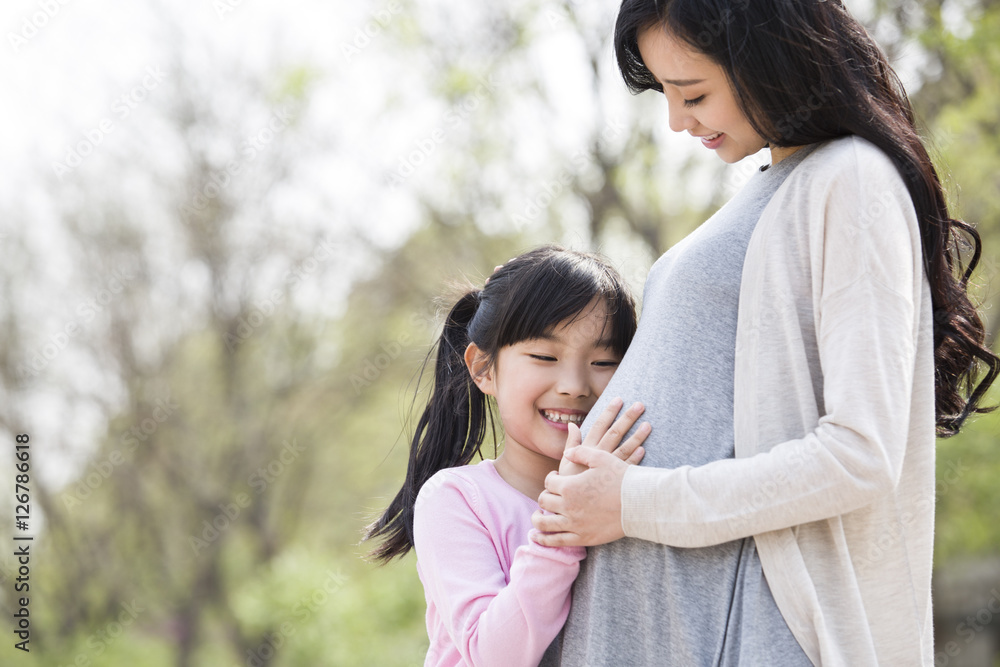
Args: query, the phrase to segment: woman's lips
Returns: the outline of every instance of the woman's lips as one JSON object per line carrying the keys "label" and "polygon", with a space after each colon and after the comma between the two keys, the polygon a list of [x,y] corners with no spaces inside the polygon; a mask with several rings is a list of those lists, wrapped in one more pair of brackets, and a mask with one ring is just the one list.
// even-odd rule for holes
{"label": "woman's lips", "polygon": [[724,140],[725,134],[720,132],[700,138],[704,146],[713,150],[718,148]]}

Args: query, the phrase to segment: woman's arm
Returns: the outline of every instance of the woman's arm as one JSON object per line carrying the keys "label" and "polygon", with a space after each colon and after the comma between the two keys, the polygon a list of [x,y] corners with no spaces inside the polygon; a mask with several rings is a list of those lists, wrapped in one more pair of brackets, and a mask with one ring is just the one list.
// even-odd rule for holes
{"label": "woman's arm", "polygon": [[[566,620],[570,606],[570,590],[586,551],[581,548],[549,548],[530,542],[517,548],[510,569],[510,580],[507,584],[494,539],[478,515],[483,509],[472,484],[453,479],[424,489],[418,498],[414,525],[416,553],[426,594],[466,663],[470,665],[537,665]],[[425,487],[437,481],[432,478]]]}
{"label": "woman's arm", "polygon": [[[776,444],[767,452],[752,457],[716,461],[703,466],[672,469],[634,468],[619,465],[599,452],[576,450],[566,455],[593,468],[574,479],[551,477],[539,504],[555,516],[535,515],[535,527],[552,534],[538,537],[542,544],[597,544],[628,535],[675,546],[700,547],[836,516],[865,506],[896,487],[906,451],[920,303],[914,296],[914,282],[921,274],[920,240],[909,195],[892,166],[866,158],[828,178],[824,190],[810,189],[810,212],[825,217],[819,254],[822,265],[817,271],[817,344],[823,376],[823,413],[814,429],[801,438]],[[795,387],[758,385],[757,392],[797,392]],[[620,509],[617,526],[608,515]]]}

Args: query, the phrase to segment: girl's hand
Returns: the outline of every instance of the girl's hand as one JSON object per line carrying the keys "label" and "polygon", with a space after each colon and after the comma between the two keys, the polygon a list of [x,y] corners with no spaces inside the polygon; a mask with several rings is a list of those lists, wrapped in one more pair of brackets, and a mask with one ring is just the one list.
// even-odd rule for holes
{"label": "girl's hand", "polygon": [[541,509],[533,513],[532,520],[537,531],[531,532],[531,540],[545,546],[593,546],[617,540],[625,535],[621,520],[621,486],[628,465],[610,453],[591,447],[577,447],[568,450],[564,456],[585,467],[586,471],[581,474],[566,476],[551,472],[545,478],[545,489],[540,495],[538,501]]}
{"label": "girl's hand", "polygon": [[641,446],[651,431],[651,426],[648,422],[641,425],[632,436],[621,444],[621,440],[638,419],[644,411],[644,406],[638,402],[632,405],[619,420],[614,421],[624,402],[619,397],[611,401],[591,428],[585,441],[581,441],[581,433],[577,425],[570,423],[565,451],[559,467],[559,475],[572,475],[581,473],[587,470],[586,466],[572,461],[565,455],[573,448],[582,445],[611,453],[628,464],[638,464],[642,459],[645,452]]}

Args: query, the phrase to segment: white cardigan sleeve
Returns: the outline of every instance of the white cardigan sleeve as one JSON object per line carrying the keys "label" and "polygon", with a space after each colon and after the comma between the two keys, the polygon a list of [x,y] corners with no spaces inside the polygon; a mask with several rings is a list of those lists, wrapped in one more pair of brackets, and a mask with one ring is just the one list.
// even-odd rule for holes
{"label": "white cardigan sleeve", "polygon": [[[757,443],[766,450],[749,457],[716,461],[702,466],[663,469],[629,466],[622,488],[622,523],[626,535],[680,547],[701,547],[837,516],[864,506],[893,491],[898,482],[906,449],[914,369],[920,289],[923,279],[920,238],[912,202],[898,173],[884,154],[853,142],[845,159],[831,163],[808,158],[789,176],[763,214],[777,216],[782,225],[807,225],[808,259],[788,255],[796,245],[776,240],[762,257],[763,286],[748,303],[759,310],[775,300],[776,290],[787,303],[813,302],[813,314],[772,308],[758,334],[758,344],[772,354],[795,355],[822,375],[822,396],[815,396],[812,385],[791,382],[783,373],[771,372],[764,358],[754,359],[756,391],[788,395],[787,410],[801,411],[803,404],[819,410],[818,424],[801,438],[777,443]],[[812,285],[782,285],[780,279],[791,274],[781,263],[808,261]],[[812,328],[819,355],[803,344],[805,328]]]}

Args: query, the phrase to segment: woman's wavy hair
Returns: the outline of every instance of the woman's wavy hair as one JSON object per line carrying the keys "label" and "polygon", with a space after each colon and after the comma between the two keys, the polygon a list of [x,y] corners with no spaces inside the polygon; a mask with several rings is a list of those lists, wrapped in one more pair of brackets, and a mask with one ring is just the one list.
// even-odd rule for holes
{"label": "woman's wavy hair", "polygon": [[490,277],[483,289],[474,289],[463,295],[448,313],[441,336],[425,362],[425,369],[436,350],[433,390],[411,440],[409,459],[404,484],[381,516],[366,528],[364,540],[379,539],[383,540],[369,555],[373,560],[385,563],[408,552],[413,546],[414,505],[421,487],[439,470],[468,464],[479,454],[489,427],[496,436],[490,399],[475,384],[465,364],[465,350],[473,342],[486,356],[488,367],[494,367],[501,348],[547,335],[558,325],[585,315],[596,297],[606,306],[605,330],[611,351],[623,356],[638,328],[634,297],[620,274],[598,255],[549,245],[527,252],[504,264]]}
{"label": "woman's wavy hair", "polygon": [[[913,112],[905,91],[883,52],[840,0],[623,0],[617,19],[614,42],[618,67],[633,94],[652,89],[662,93],[662,86],[643,63],[637,39],[644,30],[659,27],[710,58],[725,70],[739,105],[755,130],[772,146],[800,146],[854,134],[882,149],[893,161],[906,184],[916,210],[922,242],[924,268],[930,284],[933,307],[937,435],[945,437],[957,434],[970,413],[987,413],[997,408],[979,406],[1000,371],[1000,359],[986,346],[984,325],[967,292],[967,284],[981,257],[981,238],[973,226],[949,216],[943,188],[915,125]],[[967,264],[963,262],[962,247],[972,250]]]}

